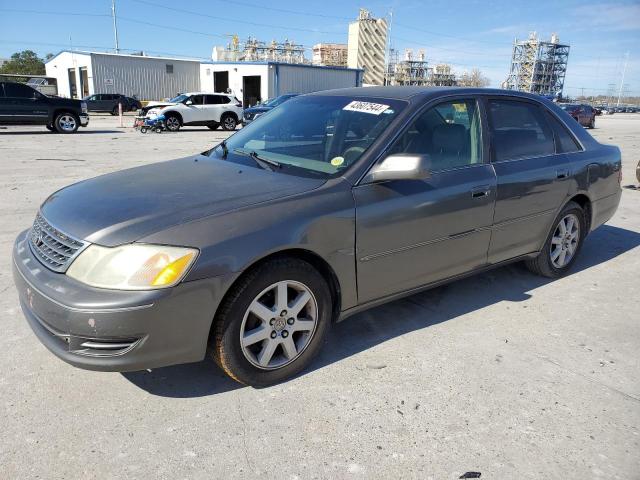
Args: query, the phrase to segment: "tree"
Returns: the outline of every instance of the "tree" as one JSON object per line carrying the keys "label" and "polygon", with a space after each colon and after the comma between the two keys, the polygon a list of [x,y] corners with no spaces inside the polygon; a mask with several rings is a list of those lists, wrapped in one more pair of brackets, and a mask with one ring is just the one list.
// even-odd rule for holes
{"label": "tree", "polygon": [[43,60],[34,52],[30,50],[25,50],[20,52],[15,53],[11,56],[10,60],[0,67],[0,73],[10,74],[41,75],[45,75],[45,66]]}
{"label": "tree", "polygon": [[482,74],[482,73],[479,69],[475,68],[470,73],[466,72],[462,74],[458,81],[458,86],[471,87],[486,87],[490,84],[490,80]]}

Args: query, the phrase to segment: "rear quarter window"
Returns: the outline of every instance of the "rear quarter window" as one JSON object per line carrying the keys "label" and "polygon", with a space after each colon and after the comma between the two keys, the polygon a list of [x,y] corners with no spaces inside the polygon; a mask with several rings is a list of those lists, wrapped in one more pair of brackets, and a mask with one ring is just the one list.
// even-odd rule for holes
{"label": "rear quarter window", "polygon": [[489,117],[492,135],[493,161],[502,161],[551,155],[555,153],[555,148],[553,134],[540,107],[531,103],[515,100],[489,100]]}
{"label": "rear quarter window", "polygon": [[556,140],[556,153],[571,153],[578,152],[582,150],[580,146],[569,131],[567,129],[551,112],[547,111],[547,118],[549,123],[553,130]]}

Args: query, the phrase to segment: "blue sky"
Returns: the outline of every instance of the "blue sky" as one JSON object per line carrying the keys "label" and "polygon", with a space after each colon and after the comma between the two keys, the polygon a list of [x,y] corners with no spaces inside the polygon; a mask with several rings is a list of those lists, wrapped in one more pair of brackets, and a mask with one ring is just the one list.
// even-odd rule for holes
{"label": "blue sky", "polygon": [[[459,73],[477,67],[490,78],[493,86],[498,86],[507,76],[513,38],[524,38],[533,30],[547,40],[552,32],[558,33],[561,42],[571,44],[565,94],[606,94],[613,84],[619,89],[626,52],[629,56],[624,84],[629,94],[640,96],[640,0],[544,0],[530,1],[506,0],[373,0],[367,3],[344,0],[287,0],[267,2],[263,0],[186,0],[179,2],[164,0],[117,0],[120,47],[124,49],[208,58],[213,46],[228,43],[228,35],[236,33],[243,39],[250,35],[265,41],[290,39],[309,47],[318,42],[347,42],[347,24],[357,16],[359,7],[367,7],[375,16],[384,16],[393,10],[392,46],[403,52],[405,48],[424,49],[429,62],[448,62]],[[14,51],[30,48],[42,55],[68,48],[103,50],[113,48],[114,42],[110,12],[111,0],[66,0],[62,2],[35,0],[19,3],[12,0],[0,0],[0,57],[9,57]]]}

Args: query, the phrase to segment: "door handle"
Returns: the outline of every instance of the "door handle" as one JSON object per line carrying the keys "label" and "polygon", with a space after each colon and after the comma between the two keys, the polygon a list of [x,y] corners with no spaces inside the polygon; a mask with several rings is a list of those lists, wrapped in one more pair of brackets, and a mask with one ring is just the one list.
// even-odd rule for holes
{"label": "door handle", "polygon": [[566,179],[569,175],[569,171],[566,169],[562,170],[557,170],[556,173],[557,179]]}
{"label": "door handle", "polygon": [[486,197],[490,195],[491,191],[491,187],[489,186],[482,186],[480,187],[476,187],[471,190],[471,194],[472,198],[476,199]]}

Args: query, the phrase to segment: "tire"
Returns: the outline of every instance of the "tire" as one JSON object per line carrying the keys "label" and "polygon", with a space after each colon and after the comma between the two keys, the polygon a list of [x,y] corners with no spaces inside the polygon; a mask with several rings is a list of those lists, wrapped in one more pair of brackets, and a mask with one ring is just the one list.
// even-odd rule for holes
{"label": "tire", "polygon": [[140,133],[145,134],[147,133],[148,129],[148,127],[144,127],[144,126],[140,128]]}
{"label": "tire", "polygon": [[166,116],[166,118],[165,123],[168,130],[172,132],[176,132],[180,129],[181,125],[181,123],[180,119],[177,115],[173,114],[170,114]]}
{"label": "tire", "polygon": [[222,128],[226,131],[232,131],[236,129],[237,125],[237,121],[236,117],[232,114],[227,113],[222,116],[221,121]]}
{"label": "tire", "polygon": [[52,132],[56,132],[56,130],[54,126],[52,125],[45,125],[45,128],[50,131]]}
{"label": "tire", "polygon": [[590,129],[594,129],[595,127],[595,116],[591,121],[588,128]]}
{"label": "tire", "polygon": [[[220,367],[232,378],[241,383],[255,387],[263,387],[278,383],[290,378],[308,366],[324,344],[331,324],[332,300],[328,285],[320,273],[309,262],[291,258],[279,258],[267,262],[248,272],[230,291],[216,316],[212,332],[213,357]],[[249,337],[245,346],[241,346],[241,335],[257,330],[258,339]],[[297,298],[304,306],[299,313],[295,313]],[[287,291],[287,296],[279,296],[277,292]],[[263,314],[259,317],[251,311],[258,311]],[[259,305],[257,309],[248,309],[252,305]],[[283,306],[291,311],[280,311]],[[286,289],[279,289],[282,284],[286,285]],[[286,298],[283,302],[277,298]]]}
{"label": "tire", "polygon": [[211,130],[217,130],[219,128],[220,124],[217,122],[212,122],[206,126]]}
{"label": "tire", "polygon": [[117,105],[111,110],[110,114],[113,116],[117,116],[119,114],[119,110]]}
{"label": "tire", "polygon": [[[577,204],[573,202],[569,202],[558,215],[554,221],[553,226],[549,234],[541,251],[537,257],[527,260],[525,263],[529,270],[538,275],[550,278],[557,278],[562,276],[567,273],[575,261],[579,253],[586,235],[587,234],[585,216],[583,209]],[[577,226],[577,236],[575,239],[567,237],[562,230],[561,223],[564,223],[566,229],[567,223],[566,219],[572,219]],[[572,226],[569,230],[573,230]],[[556,256],[555,261],[553,256]]]}
{"label": "tire", "polygon": [[53,126],[58,133],[62,133],[67,134],[74,133],[78,130],[80,122],[78,117],[75,113],[69,112],[62,112],[55,117]]}

